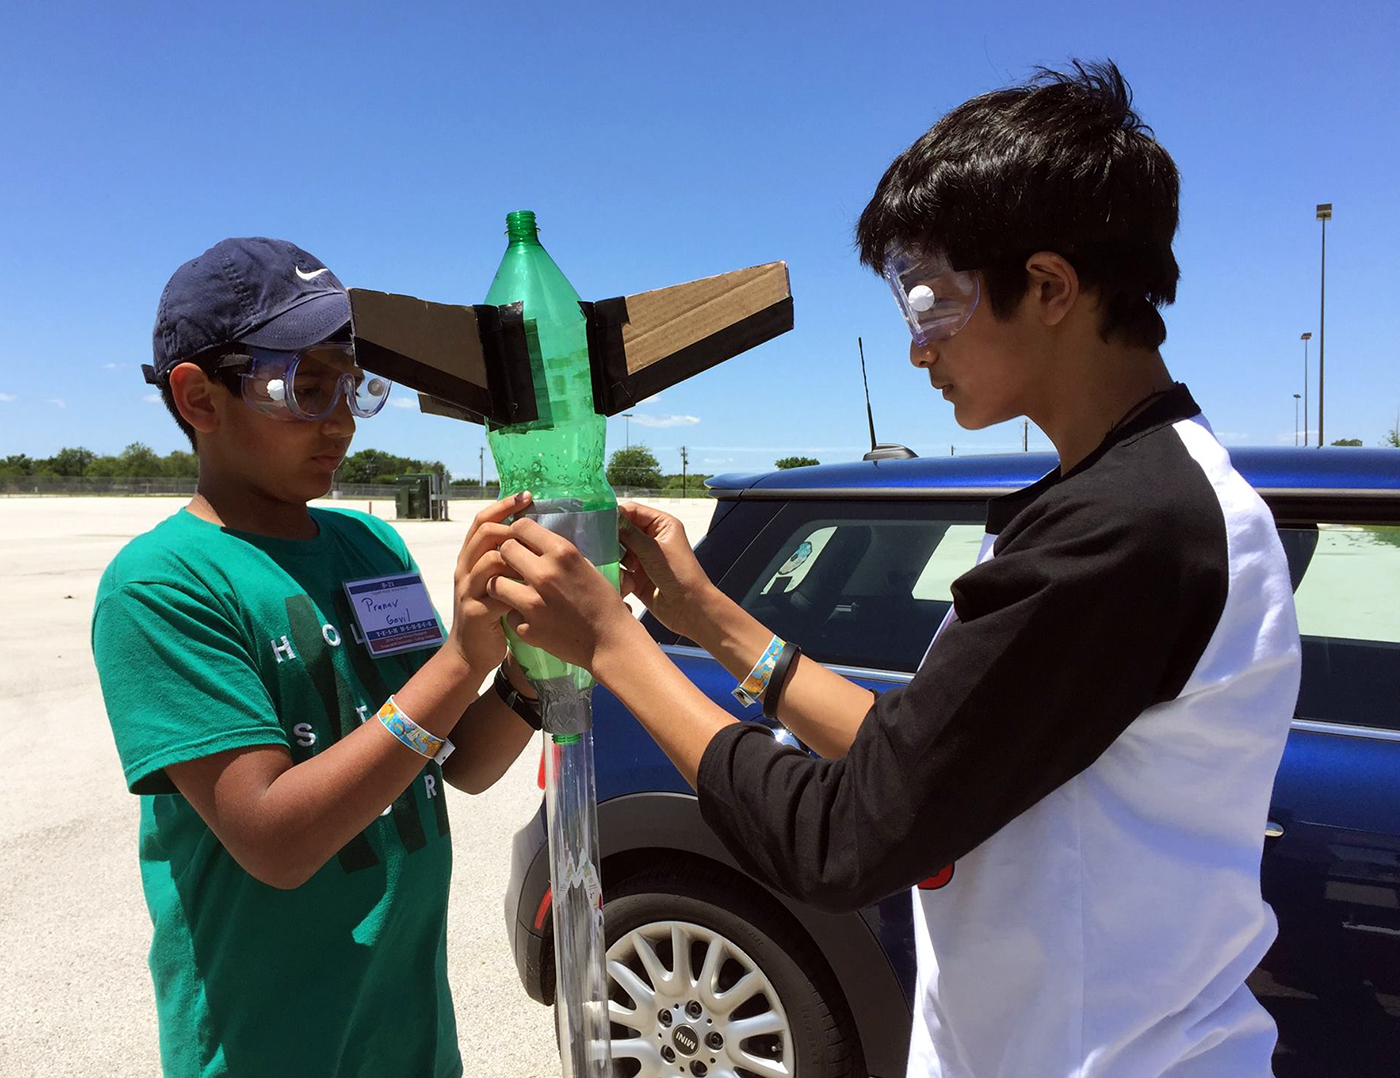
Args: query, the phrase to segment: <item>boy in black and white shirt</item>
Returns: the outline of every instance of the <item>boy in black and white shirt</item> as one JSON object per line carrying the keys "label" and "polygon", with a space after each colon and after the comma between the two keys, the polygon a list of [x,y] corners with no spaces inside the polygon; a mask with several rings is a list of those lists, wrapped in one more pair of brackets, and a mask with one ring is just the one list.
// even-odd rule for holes
{"label": "boy in black and white shirt", "polygon": [[[525,640],[587,667],[636,715],[698,791],[705,819],[747,871],[798,898],[832,910],[857,909],[942,871],[944,887],[914,893],[918,975],[909,1075],[1230,1078],[1268,1075],[1275,1027],[1244,985],[1276,931],[1259,891],[1259,867],[1269,796],[1297,695],[1300,649],[1287,566],[1268,508],[1236,472],[1185,386],[1173,382],[1158,351],[1166,332],[1157,308],[1175,297],[1176,166],[1133,112],[1128,88],[1113,65],[1080,66],[974,99],[952,111],[890,165],[857,227],[862,259],[890,282],[913,337],[910,355],[970,430],[1028,415],[1056,444],[1061,467],[1027,489],[991,503],[982,558],[952,586],[953,606],[910,685],[878,697],[814,663],[787,655],[757,694],[822,760],[776,744],[762,725],[734,722],[676,669],[568,543],[523,519],[499,550],[509,573],[490,584]],[[705,579],[675,518],[625,505],[626,583],[667,626],[702,645],[742,680],[770,646],[771,634]]]}

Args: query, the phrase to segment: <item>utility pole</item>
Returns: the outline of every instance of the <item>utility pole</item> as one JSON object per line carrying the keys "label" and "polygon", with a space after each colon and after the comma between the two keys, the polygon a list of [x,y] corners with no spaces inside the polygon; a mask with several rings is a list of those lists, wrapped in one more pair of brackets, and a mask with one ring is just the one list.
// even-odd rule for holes
{"label": "utility pole", "polygon": [[1302,396],[1303,402],[1303,422],[1302,426],[1303,436],[1302,444],[1306,447],[1308,443],[1309,412],[1308,403],[1308,342],[1313,334],[1309,331],[1301,334],[1301,339],[1304,345],[1303,392]]}
{"label": "utility pole", "polygon": [[1319,403],[1318,407],[1319,429],[1317,443],[1318,447],[1325,446],[1324,427],[1325,360],[1324,356],[1325,342],[1325,242],[1326,222],[1332,218],[1332,203],[1317,204],[1317,220],[1321,222],[1321,262],[1319,340]]}
{"label": "utility pole", "polygon": [[484,459],[485,445],[479,448],[479,490],[484,495]]}
{"label": "utility pole", "polygon": [[687,477],[688,454],[686,446],[680,446],[680,452],[682,463],[682,475],[683,479],[682,490],[682,498],[687,497]]}
{"label": "utility pole", "polygon": [[1029,423],[1028,419],[1023,419],[1023,452],[1028,452],[1028,427]]}

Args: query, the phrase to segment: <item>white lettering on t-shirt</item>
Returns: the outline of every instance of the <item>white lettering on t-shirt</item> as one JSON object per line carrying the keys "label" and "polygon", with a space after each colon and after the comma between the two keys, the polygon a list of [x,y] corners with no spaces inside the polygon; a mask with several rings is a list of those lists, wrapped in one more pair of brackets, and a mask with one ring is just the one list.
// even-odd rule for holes
{"label": "white lettering on t-shirt", "polygon": [[432,798],[436,796],[436,784],[434,776],[426,772],[423,777],[428,798]]}
{"label": "white lettering on t-shirt", "polygon": [[334,626],[329,624],[323,624],[321,630],[323,637],[328,645],[332,647],[338,647],[341,643],[341,639],[340,635]]}
{"label": "white lettering on t-shirt", "polygon": [[281,642],[279,645],[275,639],[271,641],[275,657],[278,664],[288,660],[295,660],[296,656],[289,638],[284,634],[281,638]]}
{"label": "white lettering on t-shirt", "polygon": [[360,723],[367,721],[367,713],[368,709],[367,705],[357,705],[354,709]]}
{"label": "white lettering on t-shirt", "polygon": [[316,741],[316,736],[310,723],[298,723],[293,728],[293,734],[296,736],[298,744],[303,747],[310,747],[314,745]]}

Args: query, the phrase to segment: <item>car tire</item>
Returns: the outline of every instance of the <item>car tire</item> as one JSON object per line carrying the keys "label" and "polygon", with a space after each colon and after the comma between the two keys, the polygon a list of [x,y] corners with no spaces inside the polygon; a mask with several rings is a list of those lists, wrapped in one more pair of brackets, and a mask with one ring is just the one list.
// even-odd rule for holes
{"label": "car tire", "polygon": [[[859,1043],[846,1003],[818,950],[778,904],[751,885],[731,875],[690,867],[648,870],[625,879],[605,893],[605,928],[615,1074],[622,1078],[702,1076],[733,1078],[848,1078],[865,1074]],[[677,947],[686,953],[684,962],[676,962]]]}

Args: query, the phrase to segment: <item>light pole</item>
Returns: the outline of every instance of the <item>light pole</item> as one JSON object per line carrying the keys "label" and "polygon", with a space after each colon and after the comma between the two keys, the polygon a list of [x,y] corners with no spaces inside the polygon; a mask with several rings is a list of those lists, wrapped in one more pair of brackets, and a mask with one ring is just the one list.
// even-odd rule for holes
{"label": "light pole", "polygon": [[626,421],[625,426],[625,446],[630,449],[630,419],[633,415],[633,413],[623,413],[623,417]]}
{"label": "light pole", "polygon": [[1308,343],[1312,336],[1311,332],[1303,332],[1300,338],[1304,344],[1303,406],[1303,445],[1307,446],[1308,428],[1308,409],[1307,402],[1308,380]]}
{"label": "light pole", "polygon": [[1322,224],[1321,237],[1321,259],[1319,345],[1319,433],[1317,444],[1320,447],[1326,444],[1324,434],[1325,363],[1325,240],[1326,222],[1332,218],[1332,203],[1317,204],[1316,219]]}
{"label": "light pole", "polygon": [[1293,397],[1295,400],[1295,447],[1297,447],[1299,443],[1298,430],[1298,419],[1300,394],[1294,392]]}

